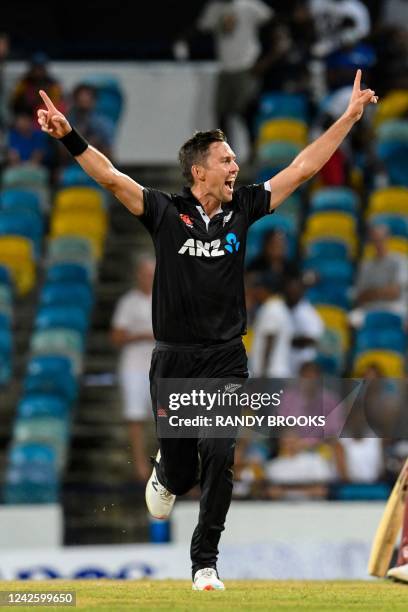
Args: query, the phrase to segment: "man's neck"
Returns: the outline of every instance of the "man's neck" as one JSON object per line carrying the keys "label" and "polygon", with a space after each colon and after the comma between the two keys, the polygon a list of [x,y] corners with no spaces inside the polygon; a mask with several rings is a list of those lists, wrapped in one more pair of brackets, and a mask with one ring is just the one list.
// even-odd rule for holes
{"label": "man's neck", "polygon": [[212,218],[216,214],[222,210],[221,206],[221,202],[209,194],[202,192],[198,186],[194,186],[191,188],[191,192],[195,198],[199,201],[202,207],[209,218]]}

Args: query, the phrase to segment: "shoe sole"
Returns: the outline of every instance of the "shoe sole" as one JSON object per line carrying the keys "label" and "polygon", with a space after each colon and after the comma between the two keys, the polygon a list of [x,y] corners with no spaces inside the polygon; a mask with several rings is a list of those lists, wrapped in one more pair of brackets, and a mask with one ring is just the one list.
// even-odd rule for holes
{"label": "shoe sole", "polygon": [[171,514],[160,516],[158,516],[152,512],[152,511],[149,504],[147,490],[148,492],[148,487],[151,486],[151,481],[153,477],[153,471],[152,474],[149,479],[146,486],[145,495],[145,500],[147,508],[149,513],[152,517],[153,518],[157,520],[167,520],[170,515]]}
{"label": "shoe sole", "polygon": [[195,591],[218,591],[218,590],[223,591],[225,590],[225,586],[224,588],[219,587],[215,587],[211,585],[208,585],[201,589],[200,589],[196,586],[193,583],[192,588],[192,590]]}

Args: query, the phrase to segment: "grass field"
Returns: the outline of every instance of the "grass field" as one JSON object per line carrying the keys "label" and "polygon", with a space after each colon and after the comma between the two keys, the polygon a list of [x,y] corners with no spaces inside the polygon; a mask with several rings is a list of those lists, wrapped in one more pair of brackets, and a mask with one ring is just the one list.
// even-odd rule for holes
{"label": "grass field", "polygon": [[229,611],[240,612],[273,610],[296,611],[307,610],[312,611],[349,610],[408,611],[408,586],[384,581],[363,582],[357,581],[229,581],[225,592],[191,592],[191,582],[183,581],[112,581],[108,580],[88,581],[77,581],[55,580],[47,582],[18,582],[0,581],[0,590],[48,591],[67,590],[76,591],[77,603],[76,608],[64,606],[42,607],[14,606],[19,610],[82,610],[109,610],[109,612],[166,610],[174,612],[185,611],[191,612],[208,610],[220,612]]}

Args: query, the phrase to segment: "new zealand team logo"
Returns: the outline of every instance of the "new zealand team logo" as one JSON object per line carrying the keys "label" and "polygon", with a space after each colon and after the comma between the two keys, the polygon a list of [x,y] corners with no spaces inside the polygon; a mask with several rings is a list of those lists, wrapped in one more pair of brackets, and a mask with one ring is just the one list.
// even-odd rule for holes
{"label": "new zealand team logo", "polygon": [[181,219],[184,222],[188,228],[193,228],[193,222],[188,214],[181,214],[179,215]]}
{"label": "new zealand team logo", "polygon": [[227,234],[226,239],[227,244],[225,246],[225,250],[230,253],[234,253],[234,250],[236,253],[239,249],[240,243],[237,238],[236,234],[231,232]]}

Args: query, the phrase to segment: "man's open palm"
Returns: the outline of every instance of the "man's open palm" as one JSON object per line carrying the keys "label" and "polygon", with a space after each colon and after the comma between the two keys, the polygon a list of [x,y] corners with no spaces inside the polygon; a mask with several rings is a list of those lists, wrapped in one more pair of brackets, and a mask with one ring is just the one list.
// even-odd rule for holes
{"label": "man's open palm", "polygon": [[38,118],[38,122],[42,130],[55,138],[61,138],[70,132],[72,128],[66,118],[54,105],[45,91],[40,90],[39,93],[47,109],[39,109],[37,112]]}
{"label": "man's open palm", "polygon": [[378,99],[373,90],[369,89],[361,90],[361,79],[362,73],[360,69],[358,69],[354,81],[353,89],[348,108],[348,112],[356,122],[360,119],[367,105],[371,103],[377,103]]}

